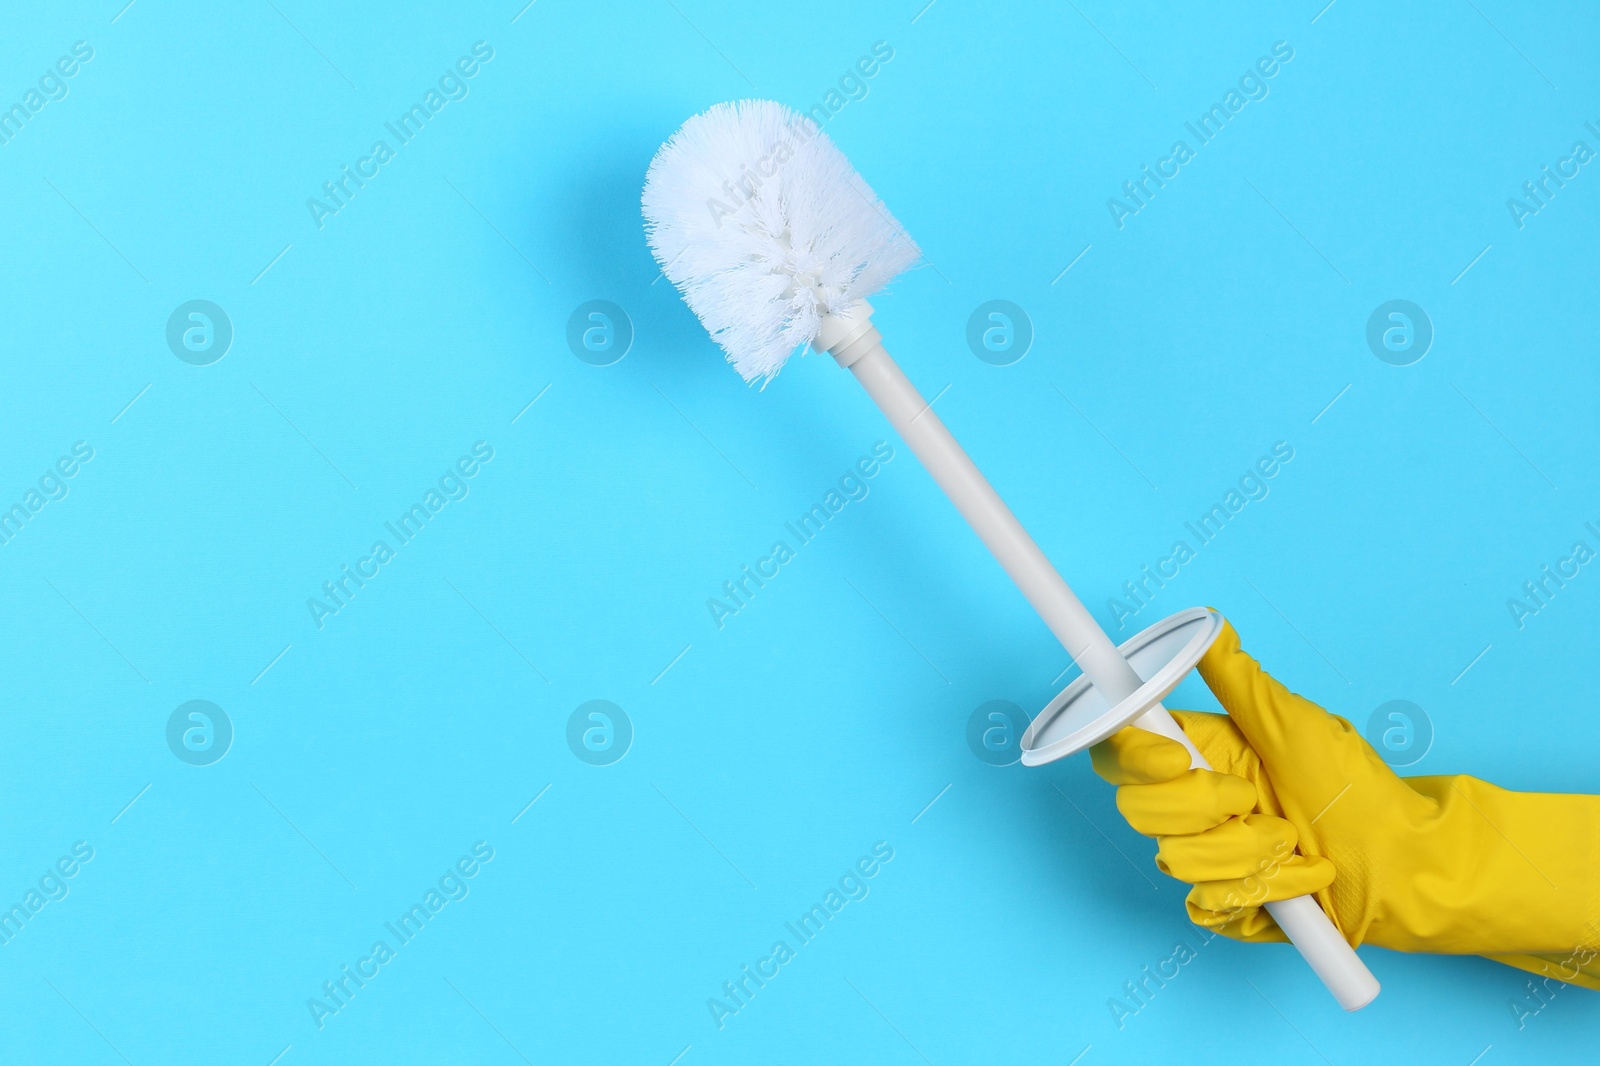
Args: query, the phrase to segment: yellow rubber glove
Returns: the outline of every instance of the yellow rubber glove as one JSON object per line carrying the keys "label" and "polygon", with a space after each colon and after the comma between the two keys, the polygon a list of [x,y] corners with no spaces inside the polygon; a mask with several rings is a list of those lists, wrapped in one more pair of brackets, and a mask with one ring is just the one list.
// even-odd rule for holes
{"label": "yellow rubber glove", "polygon": [[1190,770],[1188,753],[1175,740],[1128,727],[1092,749],[1095,770],[1118,788],[1117,806],[1135,830],[1158,840],[1157,866],[1164,872],[1193,885],[1186,903],[1192,921],[1241,941],[1283,941],[1284,937],[1260,904],[1312,892],[1348,942],[1373,944],[1401,951],[1481,955],[1565,982],[1600,990],[1600,796],[1514,793],[1466,775],[1399,778],[1348,721],[1292,693],[1243,652],[1232,625],[1227,623],[1197,669],[1228,714],[1171,712],[1216,771]]}

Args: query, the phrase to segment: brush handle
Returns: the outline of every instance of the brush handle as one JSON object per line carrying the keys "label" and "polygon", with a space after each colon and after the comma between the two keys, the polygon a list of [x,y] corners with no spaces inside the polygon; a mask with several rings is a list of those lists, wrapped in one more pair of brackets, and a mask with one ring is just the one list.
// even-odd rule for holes
{"label": "brush handle", "polygon": [[[1110,706],[1132,694],[1143,682],[938,417],[883,347],[881,335],[870,323],[871,308],[863,301],[848,315],[826,317],[815,346],[829,351],[840,365],[850,370]],[[1311,896],[1266,904],[1273,917],[1346,1010],[1360,1009],[1377,996],[1378,983]],[[1194,767],[1210,769],[1208,763],[1166,710],[1158,704],[1135,724],[1183,743]]]}
{"label": "brush handle", "polygon": [[[1372,1002],[1380,991],[1380,984],[1341,935],[1312,895],[1304,895],[1283,900],[1266,902],[1263,906],[1346,1012],[1358,1010]],[[1160,703],[1134,721],[1135,726],[1177,740],[1189,751],[1192,768],[1210,770],[1212,766],[1165,708]]]}

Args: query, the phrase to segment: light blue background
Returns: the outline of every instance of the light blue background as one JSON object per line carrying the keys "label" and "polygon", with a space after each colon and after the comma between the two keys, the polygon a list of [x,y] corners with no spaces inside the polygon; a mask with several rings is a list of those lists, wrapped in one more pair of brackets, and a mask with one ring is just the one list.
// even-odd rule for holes
{"label": "light blue background", "polygon": [[[1366,1],[1212,5],[828,3],[793,9],[707,0],[313,4],[308,0],[8,3],[0,30],[0,103],[10,106],[78,39],[96,55],[0,153],[0,502],[9,507],[78,439],[96,456],[0,553],[6,695],[0,765],[0,902],[9,907],[78,839],[97,854],[0,954],[0,1058],[9,1063],[641,1063],[1238,1061],[1541,1062],[1591,1046],[1600,997],[1570,989],[1517,1029],[1526,976],[1486,961],[1362,952],[1386,989],[1368,1011],[1343,1016],[1289,949],[1215,943],[1119,1031],[1106,1003],[1186,931],[1181,886],[1161,876],[1084,758],[1033,770],[985,766],[966,747],[967,716],[991,698],[1042,707],[1068,660],[906,451],[721,632],[704,606],[888,430],[864,396],[824,358],[798,359],[763,393],[743,387],[649,259],[637,204],[650,154],[690,113],[751,94],[810,108],[878,40],[895,56],[826,127],[930,259],[875,302],[889,344],[947,421],[1095,612],[1280,439],[1296,457],[1136,622],[1199,603],[1219,606],[1271,670],[1358,723],[1389,698],[1424,707],[1437,738],[1413,773],[1471,772],[1515,789],[1599,790],[1592,678],[1600,578],[1586,570],[1519,631],[1505,601],[1600,519],[1594,293],[1600,178],[1593,163],[1519,231],[1505,201],[1600,123],[1599,24],[1589,7],[1461,0],[1400,12]],[[896,853],[855,902],[719,1032],[705,1003],[881,839]],[[1281,39],[1296,55],[1218,139],[1119,231],[1104,204]],[[496,458],[320,632],[304,605],[479,439]],[[496,52],[469,87],[320,230],[304,205],[480,39]],[[305,1004],[480,839],[496,858],[321,1031]],[[637,731],[630,753],[608,768],[579,762],[564,740],[572,709],[599,697],[623,706]],[[996,297],[1024,306],[1037,333],[1026,359],[994,368],[965,347],[967,315]],[[1437,336],[1422,362],[1394,368],[1366,348],[1367,315],[1396,297],[1426,308]],[[186,699],[214,700],[237,730],[224,760],[193,768],[166,748],[166,718]],[[167,350],[166,318],[191,298],[224,306],[237,333],[225,359],[195,368]],[[567,349],[567,316],[593,298],[625,307],[637,336],[626,359],[600,369]],[[1172,704],[1211,705],[1195,681]]]}

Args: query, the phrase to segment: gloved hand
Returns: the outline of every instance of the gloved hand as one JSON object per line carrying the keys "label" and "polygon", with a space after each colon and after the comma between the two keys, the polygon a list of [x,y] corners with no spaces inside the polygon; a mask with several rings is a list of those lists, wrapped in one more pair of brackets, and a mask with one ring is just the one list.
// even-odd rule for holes
{"label": "gloved hand", "polygon": [[1513,793],[1467,775],[1399,778],[1349,722],[1289,691],[1242,651],[1232,624],[1226,624],[1197,669],[1228,714],[1171,712],[1216,771],[1190,770],[1188,752],[1173,740],[1129,726],[1092,749],[1095,770],[1118,788],[1117,805],[1134,829],[1158,840],[1157,866],[1164,872],[1193,885],[1186,904],[1192,921],[1244,942],[1286,939],[1260,904],[1312,892],[1346,940],[1411,952],[1482,955],[1566,982],[1600,990],[1600,796]]}

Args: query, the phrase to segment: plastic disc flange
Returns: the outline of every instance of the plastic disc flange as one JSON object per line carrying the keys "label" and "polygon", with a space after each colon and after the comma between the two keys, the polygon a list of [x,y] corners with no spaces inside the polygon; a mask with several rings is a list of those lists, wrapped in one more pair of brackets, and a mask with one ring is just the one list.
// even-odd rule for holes
{"label": "plastic disc flange", "polygon": [[1021,763],[1030,766],[1042,765],[1086,749],[1127,725],[1158,704],[1198,662],[1220,632],[1225,620],[1220,614],[1205,606],[1184,610],[1155,623],[1120,645],[1118,649],[1144,683],[1132,694],[1111,707],[1086,676],[1079,675],[1049,703],[1027,728],[1021,741]]}

